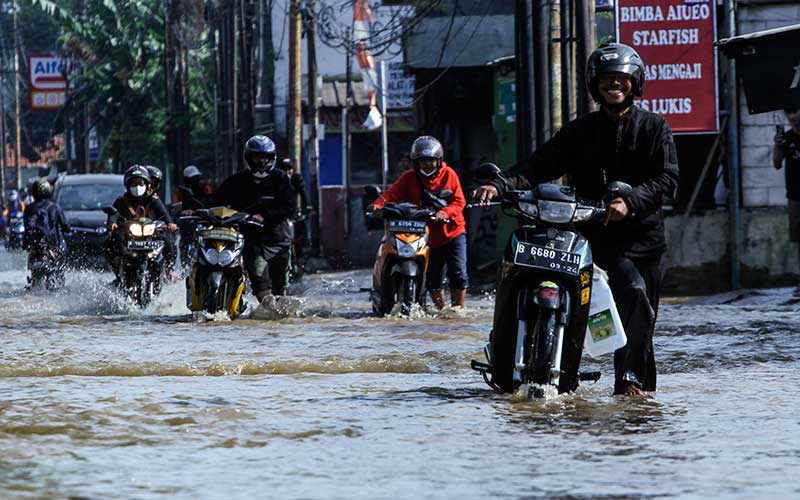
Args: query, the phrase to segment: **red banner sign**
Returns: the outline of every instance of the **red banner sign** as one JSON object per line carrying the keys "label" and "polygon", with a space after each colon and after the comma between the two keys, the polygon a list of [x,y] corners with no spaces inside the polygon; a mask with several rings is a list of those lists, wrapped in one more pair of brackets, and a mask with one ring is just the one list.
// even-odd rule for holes
{"label": "red banner sign", "polygon": [[637,50],[646,64],[647,72],[643,98],[636,102],[640,107],[663,116],[667,119],[673,131],[677,133],[693,133],[716,132],[718,127],[717,71],[714,44],[716,39],[715,0],[618,0],[616,9],[617,29],[617,41],[631,46]]}

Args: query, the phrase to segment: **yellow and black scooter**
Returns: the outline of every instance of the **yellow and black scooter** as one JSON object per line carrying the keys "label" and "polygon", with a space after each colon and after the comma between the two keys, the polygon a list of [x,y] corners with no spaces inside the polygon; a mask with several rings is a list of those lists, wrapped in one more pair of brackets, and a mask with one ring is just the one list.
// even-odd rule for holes
{"label": "yellow and black scooter", "polygon": [[243,232],[245,225],[261,227],[261,224],[251,220],[250,214],[225,207],[196,210],[192,215],[182,217],[183,220],[196,222],[197,259],[186,280],[187,292],[187,307],[192,311],[205,311],[211,315],[224,310],[232,320],[237,317],[246,309],[242,299],[246,284],[243,256],[245,240]]}

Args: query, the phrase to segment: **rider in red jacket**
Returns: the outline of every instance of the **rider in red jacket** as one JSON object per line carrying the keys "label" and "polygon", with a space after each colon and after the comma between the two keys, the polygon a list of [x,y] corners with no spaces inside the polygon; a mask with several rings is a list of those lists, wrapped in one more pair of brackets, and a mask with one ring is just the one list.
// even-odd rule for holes
{"label": "rider in red jacket", "polygon": [[430,251],[426,285],[431,294],[434,305],[441,310],[445,304],[445,292],[443,285],[446,270],[450,288],[452,305],[463,307],[468,285],[466,241],[466,226],[463,213],[466,203],[458,176],[455,171],[443,161],[443,147],[438,140],[430,136],[422,136],[415,140],[412,146],[410,156],[414,168],[406,171],[400,177],[374,204],[374,208],[381,208],[386,202],[408,202],[425,207],[423,190],[436,196],[441,190],[450,190],[453,194],[447,200],[449,204],[435,214],[436,221],[430,225],[429,245]]}

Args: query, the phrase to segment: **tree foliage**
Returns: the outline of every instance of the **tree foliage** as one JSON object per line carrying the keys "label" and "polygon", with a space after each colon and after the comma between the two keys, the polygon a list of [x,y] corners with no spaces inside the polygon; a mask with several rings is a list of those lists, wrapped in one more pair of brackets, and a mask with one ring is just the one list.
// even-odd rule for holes
{"label": "tree foliage", "polygon": [[[58,22],[62,30],[61,42],[64,53],[77,64],[77,71],[70,76],[74,89],[70,95],[67,113],[88,105],[91,122],[96,128],[104,146],[103,156],[112,159],[117,170],[129,163],[145,163],[161,164],[164,157],[164,142],[166,122],[164,62],[165,36],[165,2],[161,0],[83,0],[81,11],[72,0],[29,0],[35,5]],[[206,93],[198,90],[192,95],[202,99]],[[205,52],[199,51],[201,58]],[[196,82],[202,87],[204,82]]]}

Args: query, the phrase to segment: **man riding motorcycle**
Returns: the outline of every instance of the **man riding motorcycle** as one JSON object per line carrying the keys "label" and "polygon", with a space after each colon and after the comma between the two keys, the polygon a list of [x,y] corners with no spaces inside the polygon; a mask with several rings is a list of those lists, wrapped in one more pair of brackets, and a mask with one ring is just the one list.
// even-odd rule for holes
{"label": "man riding motorcycle", "polygon": [[26,229],[23,241],[23,249],[31,250],[38,245],[43,245],[47,250],[54,251],[56,262],[63,263],[67,248],[64,234],[72,231],[60,206],[50,200],[53,192],[52,185],[45,179],[40,179],[32,185],[32,194],[35,201],[26,207],[24,213],[24,224]]}
{"label": "man riding motorcycle", "polygon": [[388,202],[410,202],[422,207],[430,207],[430,196],[444,190],[453,191],[446,207],[437,210],[435,217],[436,221],[430,226],[429,246],[431,250],[427,273],[426,287],[430,291],[433,303],[437,309],[443,309],[445,305],[445,292],[443,285],[445,270],[449,281],[452,306],[463,307],[468,285],[467,262],[466,224],[463,213],[466,203],[458,176],[455,171],[443,161],[443,148],[440,142],[432,136],[421,136],[414,141],[409,155],[414,167],[405,171],[397,181],[380,197],[373,203],[373,207],[378,209]]}
{"label": "man riding motorcycle", "polygon": [[[614,198],[609,204],[605,224],[594,224],[581,229],[591,245],[595,263],[608,272],[612,291],[628,338],[628,344],[615,352],[615,394],[633,395],[656,390],[656,370],[652,339],[658,307],[660,282],[659,262],[666,247],[662,206],[664,196],[675,196],[679,175],[676,152],[670,127],[663,117],[643,110],[633,104],[634,96],[642,97],[644,88],[645,64],[635,49],[623,44],[610,44],[594,51],[588,59],[586,79],[590,93],[602,109],[580,117],[566,125],[531,156],[512,167],[504,176],[507,183],[497,180],[476,190],[472,198],[483,204],[507,190],[529,189],[538,184],[569,174],[578,196],[584,199],[601,200],[610,182],[621,181],[634,186],[629,198]],[[511,386],[509,379],[515,339],[491,335],[493,376],[504,389]],[[515,331],[498,325],[514,317],[513,308],[517,307],[509,293],[508,283],[500,282],[497,288],[494,331]]]}
{"label": "man riding motorcycle", "polygon": [[[161,200],[150,192],[151,182],[150,174],[147,168],[141,165],[133,165],[124,174],[125,193],[116,199],[112,206],[117,212],[109,215],[107,220],[110,236],[106,243],[105,255],[112,268],[116,271],[120,268],[117,261],[119,257],[120,236],[116,233],[120,220],[126,221],[142,217],[165,222],[169,232],[175,232],[177,228]],[[176,258],[173,238],[165,237],[164,258],[167,263],[174,263]]]}
{"label": "man riding motorcycle", "polygon": [[253,215],[252,220],[263,224],[263,229],[246,236],[245,263],[255,296],[261,302],[271,293],[276,296],[285,295],[287,289],[292,237],[290,218],[294,215],[296,208],[291,182],[282,170],[275,168],[277,152],[274,142],[266,136],[256,135],[246,140],[243,156],[245,170],[232,175],[210,197],[209,206],[223,205]]}

